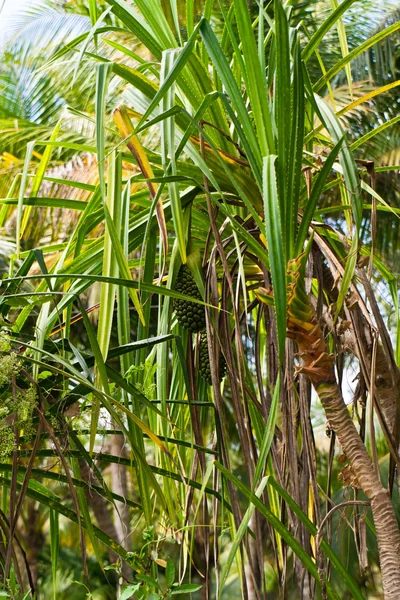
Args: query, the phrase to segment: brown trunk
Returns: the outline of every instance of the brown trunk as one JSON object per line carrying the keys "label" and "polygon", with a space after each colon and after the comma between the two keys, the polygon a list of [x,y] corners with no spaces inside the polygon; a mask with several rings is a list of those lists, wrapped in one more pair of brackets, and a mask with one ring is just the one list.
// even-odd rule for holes
{"label": "brown trunk", "polygon": [[[379,476],[374,467],[371,459],[361,439],[343,399],[341,391],[336,381],[332,358],[327,354],[325,344],[321,334],[319,339],[315,339],[312,346],[305,347],[304,342],[300,343],[304,366],[300,369],[308,374],[324,407],[329,425],[336,434],[359,485],[370,501],[376,528],[385,600],[395,600],[399,598],[400,582],[400,534],[397,521],[392,504],[386,489],[382,486]],[[321,331],[317,325],[313,333],[316,334]]]}
{"label": "brown trunk", "polygon": [[295,339],[299,347],[302,364],[298,371],[308,375],[324,407],[330,428],[334,431],[350,464],[352,472],[358,484],[370,501],[376,529],[384,594],[385,600],[395,600],[399,598],[400,584],[400,532],[392,504],[387,491],[384,487],[362,440],[357,430],[342,396],[341,390],[337,383],[334,367],[334,359],[329,353],[328,347],[309,299],[305,292],[301,263],[293,263],[289,278],[289,294],[287,327],[289,337]]}
{"label": "brown trunk", "polygon": [[359,436],[352,419],[342,397],[340,390],[335,382],[330,384],[320,384],[315,388],[324,407],[330,427],[334,430],[361,488],[370,500],[377,534],[384,592],[386,600],[394,600],[399,597],[400,581],[400,535],[397,520],[388,493],[382,485],[364,445]]}
{"label": "brown trunk", "polygon": [[[336,328],[341,333],[340,338],[345,350],[349,351],[357,357],[359,361],[362,375],[369,390],[373,385],[375,404],[381,426],[394,460],[390,470],[389,481],[389,486],[393,484],[394,466],[397,461],[392,452],[398,453],[400,448],[400,421],[399,417],[400,413],[400,371],[391,355],[388,358],[382,343],[376,342],[375,381],[371,382],[373,347],[373,336],[370,324],[359,307],[351,311],[347,311],[348,322],[352,324],[351,328],[346,327],[342,333],[343,324],[339,321]],[[329,331],[333,331],[335,327],[332,317],[326,308],[322,312],[322,320],[328,327]],[[398,468],[398,477],[400,477],[400,472]]]}

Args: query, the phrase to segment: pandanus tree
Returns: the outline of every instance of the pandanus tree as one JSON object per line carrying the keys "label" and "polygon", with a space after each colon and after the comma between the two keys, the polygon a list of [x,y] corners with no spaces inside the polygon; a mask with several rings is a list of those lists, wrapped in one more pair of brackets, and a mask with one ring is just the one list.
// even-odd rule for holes
{"label": "pandanus tree", "polygon": [[[204,598],[222,597],[235,560],[243,598],[266,598],[271,563],[285,595],[292,559],[298,598],[364,598],[363,591],[334,551],[329,533],[331,482],[321,491],[310,409],[318,397],[324,409],[330,438],[330,458],[340,444],[345,463],[341,475],[353,493],[355,539],[363,569],[364,520],[357,505],[369,505],[374,520],[367,523],[376,535],[384,599],[397,599],[400,586],[400,534],[392,498],[398,465],[399,347],[394,347],[377,292],[377,280],[385,280],[399,321],[396,278],[374,252],[381,210],[395,212],[375,189],[375,164],[359,153],[365,144],[397,122],[396,116],[351,140],[340,119],[389,89],[386,84],[335,108],[333,78],[344,71],[351,89],[351,63],[400,29],[397,20],[348,51],[343,20],[354,0],[337,3],[310,37],[294,9],[280,0],[249,7],[244,0],[198,9],[192,0],[180,4],[147,0],[110,0],[102,15],[91,2],[92,29],[57,52],[45,69],[74,55],[78,67],[85,58],[96,72],[94,145],[86,144],[84,150],[98,155],[98,183],[56,181],[88,192],[87,200],[41,196],[54,147],[72,147],[60,137],[60,122],[47,140],[30,141],[21,177],[3,202],[2,220],[7,219],[10,204],[16,204],[16,253],[3,286],[1,310],[4,320],[2,395],[7,399],[2,431],[2,490],[10,489],[9,518],[0,521],[9,548],[2,553],[6,580],[13,563],[18,566],[18,522],[24,499],[33,498],[51,509],[52,561],[57,564],[59,514],[79,523],[85,572],[85,529],[100,563],[100,541],[125,564],[126,592],[141,598],[200,592]],[[38,206],[78,212],[70,237],[34,248],[24,246],[24,233]],[[103,466],[111,462],[125,465],[132,487],[125,500],[134,513],[124,517],[125,534],[118,535],[108,511],[107,501],[121,512],[124,498],[108,485]],[[344,368],[349,356],[360,366],[353,413],[348,409],[342,389]],[[326,70],[318,47],[334,27],[339,33],[340,58]],[[54,478],[66,483],[72,500],[69,508],[33,478]],[[391,458],[387,483],[383,485],[375,442],[378,423]],[[134,523],[144,529],[153,553],[131,551],[126,542]],[[100,451],[99,435],[123,435],[127,454],[119,456]],[[180,543],[179,575],[165,545],[173,541]],[[87,290],[96,283],[100,302],[86,307]],[[183,582],[193,563],[200,574],[201,584]],[[154,541],[154,526],[164,527],[166,543]],[[35,144],[42,149],[35,171],[30,172]],[[50,476],[46,459],[56,454],[60,459]],[[369,234],[361,236],[364,211],[369,214]],[[76,328],[82,321],[87,342],[83,345]],[[107,44],[119,52],[115,56],[101,52]],[[229,527],[229,544],[222,537],[220,527]],[[97,331],[88,314],[97,311]],[[334,205],[326,208],[326,197],[334,198]],[[321,495],[327,500],[325,517]]]}

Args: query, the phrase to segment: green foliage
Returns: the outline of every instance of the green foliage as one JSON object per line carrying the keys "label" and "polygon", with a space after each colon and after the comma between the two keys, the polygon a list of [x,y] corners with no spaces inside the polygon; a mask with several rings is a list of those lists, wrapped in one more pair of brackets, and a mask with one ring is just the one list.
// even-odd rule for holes
{"label": "green foliage", "polygon": [[[175,596],[199,598],[201,587],[213,598],[246,597],[250,578],[261,596],[299,598],[300,589],[334,598],[379,596],[378,557],[372,524],[368,536],[369,568],[360,576],[363,536],[356,508],[345,514],[355,529],[355,551],[349,554],[342,539],[337,544],[328,525],[318,553],[314,541],[330,504],[354,493],[336,482],[334,435],[328,445],[312,418],[316,405],[305,376],[296,377],[301,361],[290,327],[313,328],[311,305],[316,308],[329,349],[336,354],[338,379],[348,381],[349,365],[360,364],[355,413],[362,439],[371,444],[365,413],[371,368],[369,341],[379,332],[384,359],[386,395],[397,368],[390,339],[400,339],[397,280],[390,263],[397,252],[398,192],[391,178],[397,169],[398,123],[398,22],[385,3],[357,2],[273,3],[116,0],[98,2],[75,0],[34,7],[17,39],[10,41],[0,63],[0,228],[8,246],[2,251],[0,313],[5,332],[0,338],[0,529],[7,538],[6,514],[14,536],[5,587],[10,597],[29,596],[30,576],[16,549],[19,539],[34,569],[37,599],[68,597],[161,599]],[[29,523],[37,527],[33,539],[44,539],[41,571],[31,538],[23,541]],[[393,444],[394,432],[384,428],[378,452],[383,456]],[[384,324],[381,295],[387,295],[392,312],[392,330]],[[368,8],[383,19],[376,32],[364,15]],[[374,171],[360,160],[373,157],[383,163]],[[366,280],[363,268],[366,259],[372,267]],[[211,380],[211,372],[219,372],[220,382]]]}

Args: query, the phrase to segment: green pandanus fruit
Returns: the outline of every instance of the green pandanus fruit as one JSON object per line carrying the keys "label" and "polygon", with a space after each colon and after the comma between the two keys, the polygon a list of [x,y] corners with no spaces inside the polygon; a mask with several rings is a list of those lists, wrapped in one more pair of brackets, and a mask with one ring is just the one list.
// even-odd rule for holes
{"label": "green pandanus fruit", "polygon": [[385,600],[394,600],[400,597],[400,534],[398,524],[388,492],[384,487],[349,412],[336,379],[333,356],[329,352],[327,344],[305,287],[305,270],[308,254],[307,251],[297,259],[290,261],[287,276],[287,296],[288,300],[287,319],[287,335],[297,343],[301,364],[297,368],[297,372],[306,374],[310,379],[323,405],[330,428],[334,431],[341,445],[359,485],[370,501],[376,529],[380,559]]}
{"label": "green pandanus fruit", "polygon": [[[200,335],[199,352],[199,372],[201,377],[210,385],[212,385],[212,381],[210,361],[208,346],[208,341],[207,332],[203,331]],[[221,352],[219,359],[219,373],[220,380],[221,382],[226,373],[226,362]]]}
{"label": "green pandanus fruit", "polygon": [[[203,330],[206,325],[205,310],[203,305],[183,299],[174,299],[174,307],[178,322],[191,332],[198,332]],[[186,296],[191,297],[197,300],[203,300],[195,280],[190,270],[186,264],[180,267],[174,290]]]}

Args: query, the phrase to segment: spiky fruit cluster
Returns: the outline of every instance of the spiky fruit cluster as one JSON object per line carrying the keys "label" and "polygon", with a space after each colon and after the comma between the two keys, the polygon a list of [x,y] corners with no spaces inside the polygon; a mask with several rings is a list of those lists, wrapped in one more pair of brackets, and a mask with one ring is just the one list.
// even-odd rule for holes
{"label": "spiky fruit cluster", "polygon": [[[212,385],[211,369],[208,348],[208,343],[207,334],[205,331],[200,334],[199,355],[199,372],[201,377],[210,385]],[[222,354],[220,354],[219,368],[220,382],[225,375],[226,371],[226,362]]]}
{"label": "spiky fruit cluster", "polygon": [[[205,316],[205,310],[203,305],[184,300],[174,300],[174,307],[178,322],[187,329],[192,332],[198,332],[204,329],[206,325]],[[202,298],[195,281],[187,265],[182,265],[179,271],[176,282],[175,291],[198,300],[202,300]]]}

